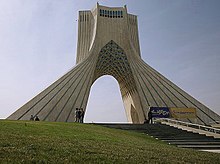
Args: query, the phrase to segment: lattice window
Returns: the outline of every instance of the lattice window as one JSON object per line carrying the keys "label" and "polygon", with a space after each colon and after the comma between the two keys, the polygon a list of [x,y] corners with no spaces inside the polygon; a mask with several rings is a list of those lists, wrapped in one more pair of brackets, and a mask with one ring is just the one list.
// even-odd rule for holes
{"label": "lattice window", "polygon": [[95,80],[101,76],[106,75],[110,75],[116,78],[116,79],[119,83],[121,89],[122,95],[125,95],[135,89],[134,80],[132,73],[127,57],[122,48],[119,47],[115,42],[111,40],[110,42],[103,47],[99,54],[98,60],[96,66],[95,76],[94,80]]}

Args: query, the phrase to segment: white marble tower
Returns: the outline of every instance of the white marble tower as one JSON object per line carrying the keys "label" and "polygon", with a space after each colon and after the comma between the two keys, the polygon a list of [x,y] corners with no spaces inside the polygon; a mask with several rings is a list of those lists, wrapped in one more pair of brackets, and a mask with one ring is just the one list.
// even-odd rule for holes
{"label": "white marble tower", "polygon": [[[109,7],[101,6],[97,3],[96,7],[92,10],[80,11],[78,21],[78,38],[76,66],[63,76],[35,97],[20,108],[7,119],[16,120],[29,120],[31,115],[38,115],[41,120],[48,121],[73,122],[74,118],[75,108],[81,108],[86,109],[91,86],[98,78],[104,75],[111,75],[118,81],[128,121],[134,123],[142,123],[146,117],[149,106],[164,107],[182,107],[186,108],[191,107],[196,108],[197,116],[196,122],[202,124],[208,124],[220,120],[218,115],[192,97],[144,62],[141,57],[138,34],[138,29],[137,16],[128,13],[126,6],[122,7]],[[194,122],[196,119],[187,119],[184,121]]]}

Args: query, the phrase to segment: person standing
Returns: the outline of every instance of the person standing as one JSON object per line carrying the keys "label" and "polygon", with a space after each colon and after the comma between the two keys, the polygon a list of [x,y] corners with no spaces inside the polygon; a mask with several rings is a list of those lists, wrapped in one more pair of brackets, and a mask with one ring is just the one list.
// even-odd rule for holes
{"label": "person standing", "polygon": [[31,114],[30,121],[34,121],[34,116],[32,115]]}
{"label": "person standing", "polygon": [[81,109],[80,122],[81,123],[85,122],[84,121],[84,115],[85,113],[82,107]]}
{"label": "person standing", "polygon": [[81,112],[82,114],[80,107],[78,110],[78,121],[80,124],[81,120]]}
{"label": "person standing", "polygon": [[79,110],[80,109],[76,108],[75,113],[75,122],[79,122],[80,114],[79,115]]}
{"label": "person standing", "polygon": [[150,124],[153,124],[153,119],[151,118],[153,118],[151,110],[149,110],[148,115],[148,119]]}

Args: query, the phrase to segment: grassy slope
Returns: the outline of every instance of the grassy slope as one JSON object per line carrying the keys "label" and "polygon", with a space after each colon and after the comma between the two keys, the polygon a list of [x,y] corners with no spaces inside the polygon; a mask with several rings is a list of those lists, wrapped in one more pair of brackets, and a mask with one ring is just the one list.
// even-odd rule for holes
{"label": "grassy slope", "polygon": [[71,163],[69,162],[78,163],[220,163],[220,156],[219,154],[204,152],[200,152],[188,149],[180,149],[173,146],[167,145],[143,134],[132,132],[106,128],[95,125],[72,123],[52,123],[46,122],[12,121],[0,120],[0,163],[6,162],[15,163],[23,162],[28,163],[32,162],[43,163]]}

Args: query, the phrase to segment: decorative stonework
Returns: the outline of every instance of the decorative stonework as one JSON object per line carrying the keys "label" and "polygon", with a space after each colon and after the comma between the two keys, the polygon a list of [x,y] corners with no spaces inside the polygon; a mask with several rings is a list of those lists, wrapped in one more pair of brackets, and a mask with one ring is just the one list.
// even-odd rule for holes
{"label": "decorative stonework", "polygon": [[117,45],[112,39],[111,41],[104,46],[100,51],[94,75],[94,81],[100,77],[104,75],[110,75],[114,77],[119,83],[122,96],[124,96],[131,91],[135,89],[135,83],[132,71],[128,62],[127,55],[126,57],[125,53],[122,48]]}

